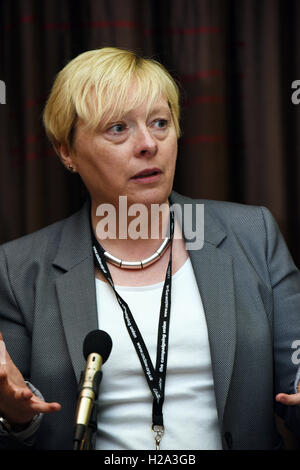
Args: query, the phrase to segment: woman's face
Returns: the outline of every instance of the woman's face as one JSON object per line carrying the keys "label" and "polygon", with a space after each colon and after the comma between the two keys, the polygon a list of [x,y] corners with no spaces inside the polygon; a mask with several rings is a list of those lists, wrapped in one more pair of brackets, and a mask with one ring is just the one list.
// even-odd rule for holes
{"label": "woman's face", "polygon": [[94,205],[105,203],[113,204],[118,207],[118,196],[127,196],[128,204],[141,203],[148,205],[155,203],[160,204],[166,202],[172,188],[177,154],[177,137],[170,109],[165,98],[161,97],[156,100],[148,112],[145,103],[129,111],[118,121],[113,120],[104,126],[100,123],[96,131],[91,131],[85,128],[79,119],[76,128],[74,142],[74,151],[71,157],[71,162],[87,187]]}

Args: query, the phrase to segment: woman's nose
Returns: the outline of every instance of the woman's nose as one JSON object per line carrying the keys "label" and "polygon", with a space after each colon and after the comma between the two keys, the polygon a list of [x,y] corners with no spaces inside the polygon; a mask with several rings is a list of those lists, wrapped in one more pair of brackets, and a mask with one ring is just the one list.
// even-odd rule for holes
{"label": "woman's nose", "polygon": [[135,153],[137,157],[150,157],[156,154],[157,150],[157,143],[150,131],[147,127],[145,127],[137,130],[136,135],[136,149]]}

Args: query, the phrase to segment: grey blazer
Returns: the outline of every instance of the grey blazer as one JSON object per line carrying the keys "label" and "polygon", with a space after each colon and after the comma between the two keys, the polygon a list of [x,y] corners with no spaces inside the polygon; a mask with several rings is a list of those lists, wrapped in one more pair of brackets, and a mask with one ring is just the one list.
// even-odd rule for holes
{"label": "grey blazer", "polygon": [[[281,439],[275,427],[274,411],[285,419],[288,426],[299,435],[299,408],[276,405],[274,397],[277,392],[293,393],[294,380],[298,367],[292,360],[293,340],[300,340],[300,274],[293,262],[275,221],[267,209],[231,203],[190,199],[172,192],[171,203],[188,204],[204,203],[204,245],[202,249],[189,252],[204,307],[208,329],[219,424],[224,449],[269,449],[281,447]],[[82,343],[87,333],[98,327],[94,267],[91,244],[88,207],[88,203],[79,212],[40,231],[0,246],[0,329],[12,358],[29,381],[40,390],[47,401],[59,401],[62,405],[62,411],[44,416],[36,438],[35,449],[71,449],[78,381],[85,364],[82,352]],[[0,447],[18,447],[17,441],[1,437]],[[108,362],[105,373],[109,373]]]}

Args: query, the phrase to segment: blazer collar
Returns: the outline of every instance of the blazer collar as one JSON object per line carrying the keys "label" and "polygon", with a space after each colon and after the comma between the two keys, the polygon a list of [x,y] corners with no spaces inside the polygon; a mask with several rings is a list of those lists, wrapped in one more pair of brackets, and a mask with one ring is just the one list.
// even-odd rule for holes
{"label": "blazer collar", "polygon": [[58,249],[57,254],[53,262],[54,266],[63,270],[63,273],[56,278],[56,288],[58,301],[68,349],[77,380],[79,383],[81,371],[85,369],[85,361],[82,348],[85,337],[89,332],[98,328],[97,305],[96,297],[94,261],[91,246],[90,219],[90,202],[88,200],[80,211],[65,220]]}
{"label": "blazer collar", "polygon": [[[195,209],[196,204],[204,204],[204,241],[212,244],[217,246],[226,238],[226,234],[219,226],[214,220],[207,209],[208,209],[207,205],[208,201],[200,199],[198,200],[183,196],[174,191],[172,191],[170,198],[171,204],[179,204],[182,208],[182,212],[184,212],[184,206],[191,206]],[[195,227],[195,216],[196,212],[194,209],[192,212],[192,226]],[[188,225],[186,228],[186,235],[190,235],[190,228]]]}
{"label": "blazer collar", "polygon": [[88,258],[92,257],[91,245],[90,218],[90,200],[88,199],[84,204],[80,211],[66,219],[62,232],[60,242],[56,256],[53,262],[54,265],[66,271],[68,271]]}

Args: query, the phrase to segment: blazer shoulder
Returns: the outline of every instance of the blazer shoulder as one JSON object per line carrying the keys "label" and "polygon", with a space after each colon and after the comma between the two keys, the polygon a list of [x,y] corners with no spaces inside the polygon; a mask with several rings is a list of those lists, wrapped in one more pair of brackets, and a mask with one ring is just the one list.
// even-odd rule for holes
{"label": "blazer shoulder", "polygon": [[232,202],[214,201],[205,200],[204,205],[204,212],[211,221],[230,238],[234,240],[242,240],[243,243],[256,250],[262,248],[266,250],[268,245],[273,243],[277,237],[282,237],[281,232],[276,220],[269,209],[263,206],[250,205]]}
{"label": "blazer shoulder", "polygon": [[236,232],[242,234],[246,237],[250,236],[255,238],[260,234],[268,235],[272,232],[280,231],[279,227],[275,218],[269,209],[265,206],[251,205],[232,202],[214,201],[205,201],[205,207],[210,215],[218,225],[222,226],[223,230]]}
{"label": "blazer shoulder", "polygon": [[8,260],[17,260],[21,261],[23,259],[39,260],[45,256],[45,253],[48,253],[50,257],[54,257],[65,225],[68,221],[76,216],[77,213],[60,220],[34,232],[23,236],[0,245],[0,249],[5,255]]}
{"label": "blazer shoulder", "polygon": [[181,204],[203,204],[204,208],[204,220],[216,230],[220,230],[227,234],[233,231],[245,234],[246,237],[252,229],[265,232],[268,225],[276,224],[275,220],[271,213],[266,207],[233,202],[204,199],[195,199],[180,195],[174,192],[174,197],[172,200]]}
{"label": "blazer shoulder", "polygon": [[204,205],[206,209],[213,218],[220,223],[227,226],[232,224],[251,223],[255,221],[263,219],[265,214],[272,217],[270,211],[266,208],[262,206],[245,204],[234,202],[223,201],[205,200],[200,200]]}

